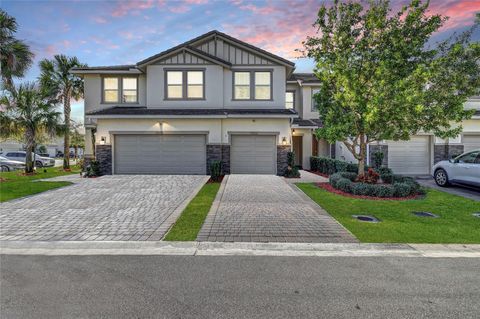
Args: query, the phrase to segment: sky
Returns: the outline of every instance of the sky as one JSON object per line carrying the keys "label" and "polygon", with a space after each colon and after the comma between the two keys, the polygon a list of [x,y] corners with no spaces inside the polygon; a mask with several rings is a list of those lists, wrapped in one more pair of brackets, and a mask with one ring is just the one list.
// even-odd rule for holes
{"label": "sky", "polygon": [[[29,70],[25,80],[35,80],[39,75],[38,61],[45,58],[51,58],[56,54],[64,54],[78,57],[81,62],[94,66],[132,64],[214,29],[224,32],[234,37],[291,60],[296,63],[296,72],[311,72],[314,66],[313,61],[300,57],[301,42],[315,31],[312,25],[319,7],[323,3],[332,3],[328,0],[261,0],[256,1],[238,0],[156,0],[90,1],[82,0],[60,1],[43,1],[1,0],[0,5],[7,13],[16,18],[19,25],[17,38],[25,40],[35,54],[34,66]],[[456,32],[462,32],[474,23],[475,12],[480,12],[480,0],[431,0],[430,11],[433,15],[439,13],[451,18],[435,35],[433,40],[441,40]],[[83,117],[83,100],[72,104],[72,116],[77,122],[81,122]],[[391,0],[391,6],[395,11],[409,0]],[[476,31],[472,39],[480,42],[480,31]]]}

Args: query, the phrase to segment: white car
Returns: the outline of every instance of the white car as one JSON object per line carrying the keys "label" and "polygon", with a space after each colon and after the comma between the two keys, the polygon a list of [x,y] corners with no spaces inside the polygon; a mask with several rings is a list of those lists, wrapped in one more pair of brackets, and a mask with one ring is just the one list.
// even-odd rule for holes
{"label": "white car", "polygon": [[[11,160],[18,161],[23,162],[21,163],[26,163],[26,152],[24,151],[11,151],[3,153],[1,155]],[[34,164],[37,167],[43,167],[54,166],[55,164],[55,159],[48,157],[44,157],[37,155],[39,154],[34,154],[35,161]]]}
{"label": "white car", "polygon": [[8,158],[1,156],[0,157],[0,170],[1,172],[5,172],[17,170],[21,170],[25,169],[25,163],[8,159]]}
{"label": "white car", "polygon": [[453,159],[441,161],[435,164],[432,170],[434,179],[437,185],[444,187],[453,184],[466,185],[480,188],[480,149],[467,152]]}

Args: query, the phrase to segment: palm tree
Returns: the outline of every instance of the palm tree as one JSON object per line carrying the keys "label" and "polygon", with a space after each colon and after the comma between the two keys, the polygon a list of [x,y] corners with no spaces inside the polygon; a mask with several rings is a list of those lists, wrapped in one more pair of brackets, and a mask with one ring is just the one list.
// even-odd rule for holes
{"label": "palm tree", "polygon": [[64,129],[60,122],[60,117],[61,113],[55,110],[56,106],[56,102],[48,98],[44,91],[40,90],[34,83],[26,83],[18,86],[18,88],[10,90],[8,95],[3,96],[0,101],[3,110],[0,114],[0,136],[5,137],[23,135],[26,146],[26,164],[25,173],[32,173],[34,168],[34,160],[32,155],[39,137],[43,134],[47,132],[50,136],[54,136]]}
{"label": "palm tree", "polygon": [[[39,80],[42,87],[52,93],[55,98],[63,102],[64,110],[64,124],[66,133],[70,131],[71,123],[70,115],[71,111],[71,99],[78,100],[83,97],[83,80],[79,77],[70,73],[70,69],[74,67],[85,67],[86,65],[79,62],[79,60],[75,57],[68,57],[64,55],[55,55],[52,60],[45,59],[40,62],[41,76],[40,74]],[[69,160],[70,134],[64,134],[64,156],[63,169],[70,169]]]}
{"label": "palm tree", "polygon": [[10,90],[14,87],[12,77],[23,77],[27,69],[32,65],[34,54],[30,51],[29,46],[22,41],[15,38],[14,35],[17,30],[17,24],[16,19],[10,16],[4,11],[0,9],[0,57],[1,75],[4,88]]}

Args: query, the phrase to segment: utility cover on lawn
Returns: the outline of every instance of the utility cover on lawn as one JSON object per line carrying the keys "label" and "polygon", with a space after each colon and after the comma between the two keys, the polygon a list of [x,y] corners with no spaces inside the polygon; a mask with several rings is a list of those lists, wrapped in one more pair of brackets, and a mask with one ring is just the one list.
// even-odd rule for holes
{"label": "utility cover on lawn", "polygon": [[421,217],[425,217],[438,218],[439,216],[434,214],[430,212],[411,212],[415,215]]}
{"label": "utility cover on lawn", "polygon": [[474,217],[480,218],[480,212],[476,212],[472,214]]}
{"label": "utility cover on lawn", "polygon": [[381,221],[377,218],[373,216],[365,215],[352,215],[352,217],[358,220],[366,222],[377,223]]}

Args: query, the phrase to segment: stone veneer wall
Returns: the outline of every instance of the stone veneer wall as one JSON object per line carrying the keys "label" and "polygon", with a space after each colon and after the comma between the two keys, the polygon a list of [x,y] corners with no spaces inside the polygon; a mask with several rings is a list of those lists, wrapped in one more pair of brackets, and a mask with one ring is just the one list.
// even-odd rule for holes
{"label": "stone veneer wall", "polygon": [[374,161],[373,154],[376,152],[381,152],[385,155],[384,156],[382,163],[382,166],[387,167],[388,167],[388,145],[369,145],[369,166],[374,166]]}
{"label": "stone veneer wall", "polygon": [[334,143],[332,144],[330,144],[330,158],[335,159],[336,157],[336,144]]}
{"label": "stone veneer wall", "polygon": [[277,175],[283,176],[288,166],[287,159],[288,159],[287,155],[291,150],[291,145],[277,145]]}
{"label": "stone veneer wall", "polygon": [[222,170],[223,174],[230,174],[230,146],[222,144],[208,144],[206,149],[207,167],[207,174],[210,174],[210,166],[213,161],[222,161]]}
{"label": "stone veneer wall", "polygon": [[462,145],[438,144],[440,145],[434,145],[434,163],[436,163],[442,160],[446,160],[451,158],[454,155],[458,155],[462,154],[464,150],[464,146]]}
{"label": "stone veneer wall", "polygon": [[112,146],[110,145],[97,145],[95,146],[96,150],[96,159],[99,163],[101,175],[112,175]]}

